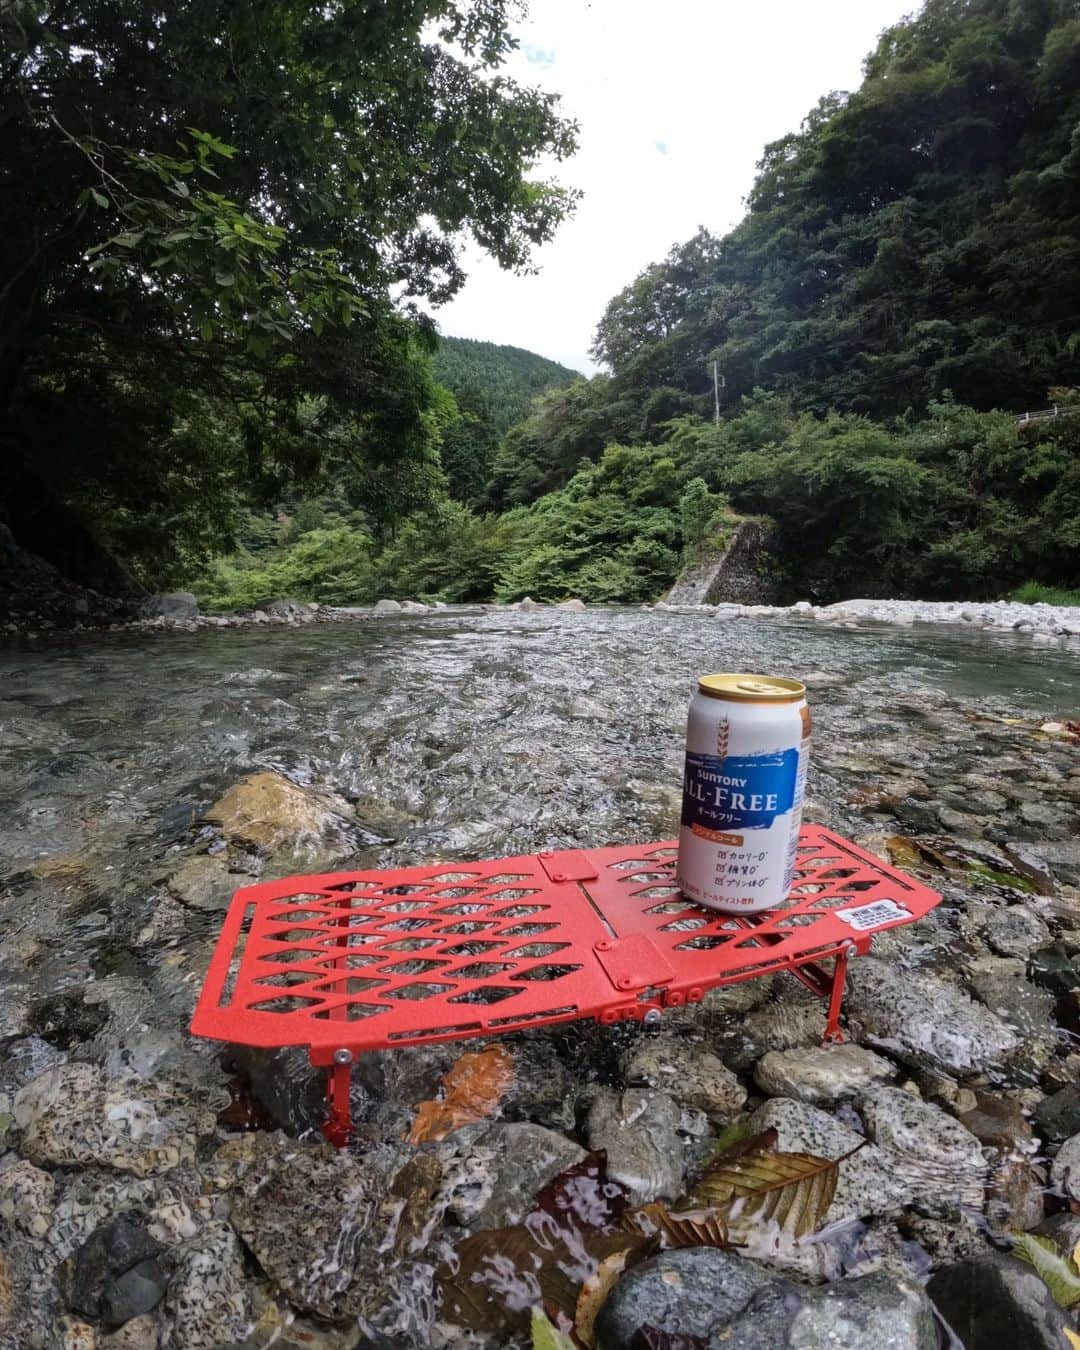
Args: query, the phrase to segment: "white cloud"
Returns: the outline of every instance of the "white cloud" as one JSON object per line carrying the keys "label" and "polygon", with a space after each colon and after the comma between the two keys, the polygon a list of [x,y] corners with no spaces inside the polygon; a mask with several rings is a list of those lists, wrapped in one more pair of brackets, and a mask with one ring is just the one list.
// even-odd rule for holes
{"label": "white cloud", "polygon": [[586,371],[593,368],[586,353],[596,324],[608,300],[641,270],[702,225],[720,233],[738,222],[764,144],[791,132],[824,93],[858,86],[862,61],[881,31],[913,8],[910,0],[766,0],[532,0],[530,16],[517,29],[521,44],[508,69],[519,81],[562,94],[564,111],[582,124],[578,155],[553,171],[559,180],[585,191],[575,216],[561,227],[556,239],[536,254],[540,275],[515,278],[474,248],[467,253],[468,282],[458,297],[435,315],[443,332],[522,346]]}

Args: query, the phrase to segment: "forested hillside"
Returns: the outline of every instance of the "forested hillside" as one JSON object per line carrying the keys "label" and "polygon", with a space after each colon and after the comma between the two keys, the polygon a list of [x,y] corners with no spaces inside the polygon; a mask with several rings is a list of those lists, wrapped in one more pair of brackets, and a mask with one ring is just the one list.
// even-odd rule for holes
{"label": "forested hillside", "polygon": [[432,358],[432,369],[436,381],[452,392],[460,408],[468,405],[471,397],[482,399],[489,408],[492,424],[500,436],[527,416],[536,397],[550,389],[565,388],[581,377],[580,373],[536,353],[513,346],[472,339],[442,336]]}

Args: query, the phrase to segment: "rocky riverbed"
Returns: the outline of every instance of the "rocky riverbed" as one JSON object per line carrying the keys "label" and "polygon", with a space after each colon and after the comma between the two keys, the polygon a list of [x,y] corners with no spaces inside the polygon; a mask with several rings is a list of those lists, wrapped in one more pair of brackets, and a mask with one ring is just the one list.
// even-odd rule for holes
{"label": "rocky riverbed", "polygon": [[[1080,667],[1069,651],[961,618],[952,629],[871,628],[875,615],[775,623],[744,611],[718,627],[713,613],[523,611],[393,613],[373,623],[272,625],[218,632],[41,639],[0,655],[0,1347],[113,1348],[507,1346],[527,1343],[525,1313],[536,1292],[509,1266],[470,1315],[447,1289],[469,1241],[535,1220],[559,1175],[595,1176],[571,1187],[585,1228],[601,1193],[643,1203],[680,1197],[731,1125],[775,1131],[780,1149],[845,1159],[822,1231],[799,1245],[765,1233],[749,1249],[665,1251],[625,1271],[603,1302],[591,1337],[600,1350],[633,1345],[643,1326],[661,1323],[672,1347],[910,1347],[1063,1347],[1077,1320],[1010,1251],[1016,1231],[1049,1236],[1067,1253],[1080,1237],[1080,747],[1070,728],[1080,704]],[[513,1070],[490,1113],[436,1141],[408,1144],[419,1103],[439,1098],[445,1075],[471,1042],[365,1056],[354,1077],[358,1140],[341,1154],[320,1139],[321,1085],[301,1053],[234,1052],[185,1034],[221,917],[236,886],[292,872],[485,856],[668,837],[676,824],[683,717],[694,673],[722,667],[805,675],[817,718],[809,814],[942,890],[945,902],[921,923],[882,937],[851,969],[843,1046],[822,1049],[823,1005],[787,976],[754,981],[667,1016],[658,1031],[577,1026],[506,1037]]]}

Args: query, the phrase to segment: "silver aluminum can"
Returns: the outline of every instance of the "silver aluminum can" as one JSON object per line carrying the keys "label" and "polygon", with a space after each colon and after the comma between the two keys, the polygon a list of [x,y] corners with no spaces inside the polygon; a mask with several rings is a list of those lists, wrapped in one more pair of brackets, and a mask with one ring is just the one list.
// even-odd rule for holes
{"label": "silver aluminum can", "polygon": [[745,674],[703,675],[689,707],[683,799],[676,881],[685,896],[708,908],[733,913],[754,913],[776,907],[786,899],[793,883],[810,746],[810,718],[803,685],[797,680]]}

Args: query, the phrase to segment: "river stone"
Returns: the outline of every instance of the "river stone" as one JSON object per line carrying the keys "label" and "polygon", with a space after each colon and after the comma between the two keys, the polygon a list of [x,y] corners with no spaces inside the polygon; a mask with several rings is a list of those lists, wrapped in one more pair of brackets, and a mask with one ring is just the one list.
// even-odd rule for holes
{"label": "river stone", "polygon": [[310,611],[308,605],[293,598],[286,597],[270,601],[262,606],[263,610],[272,617],[288,619],[296,618]]}
{"label": "river stone", "polygon": [[934,1274],[927,1285],[927,1294],[963,1345],[981,1350],[1059,1350],[1068,1343],[1063,1332],[1070,1322],[1054,1302],[1048,1288],[1032,1268],[1011,1256],[990,1252],[980,1258],[945,1267]]}
{"label": "river stone", "polygon": [[13,1112],[16,1128],[21,1131],[20,1152],[32,1162],[46,1166],[81,1167],[98,1165],[143,1177],[165,1172],[194,1159],[197,1141],[215,1132],[217,1111],[228,1104],[228,1093],[179,1078],[140,1079],[130,1076],[109,1080],[96,1064],[63,1064],[39,1076],[16,1094]]}
{"label": "river stone", "polygon": [[52,1221],[55,1202],[55,1182],[51,1175],[24,1159],[10,1155],[0,1163],[0,1219],[29,1238],[41,1240],[48,1232]]}
{"label": "river stone", "polygon": [[896,1076],[896,1068],[891,1062],[860,1045],[843,1044],[831,1046],[810,1046],[796,1050],[767,1052],[754,1069],[755,1082],[767,1095],[791,1098],[805,1102],[816,1103],[853,1095],[877,1082],[886,1081]]}
{"label": "river stone", "polygon": [[1035,1110],[1035,1121],[1040,1133],[1051,1142],[1062,1141],[1080,1131],[1080,1084],[1073,1083],[1067,1085],[1043,1100]]}
{"label": "river stone", "polygon": [[759,1289],[771,1283],[770,1275],[739,1256],[708,1247],[666,1251],[635,1266],[622,1275],[596,1317],[595,1330],[597,1350],[626,1350],[639,1328],[648,1325],[665,1334],[705,1337],[715,1325],[728,1322]]}
{"label": "river stone", "polygon": [[430,612],[430,607],[422,602],[408,600],[401,602],[400,609],[406,613],[426,613]]}
{"label": "river stone", "polygon": [[781,1282],[759,1289],[727,1325],[714,1327],[708,1341],[708,1350],[785,1350],[788,1346],[802,1350],[916,1350],[937,1350],[939,1339],[932,1305],[915,1280],[899,1278],[881,1271],[815,1288]]}
{"label": "river stone", "polygon": [[536,1194],[558,1175],[586,1159],[585,1150],[561,1133],[528,1122],[497,1124],[475,1130],[460,1130],[437,1147],[436,1153],[442,1172],[442,1196],[455,1221],[474,1230],[504,1227],[521,1222],[532,1209]]}
{"label": "river stone", "polygon": [[916,1068],[931,1067],[948,1074],[964,1075],[982,1072],[1001,1064],[1019,1046],[1017,1035],[996,1016],[955,987],[929,973],[900,969],[880,959],[865,957],[851,964],[845,1001],[849,1026],[857,1038],[889,1051]]}
{"label": "river stone", "polygon": [[59,1280],[66,1304],[72,1311],[114,1326],[155,1308],[164,1296],[167,1280],[157,1260],[161,1246],[149,1233],[137,1215],[128,1214],[98,1227],[71,1258],[60,1267]]}
{"label": "river stone", "polygon": [[219,1150],[216,1159],[240,1160],[229,1219],[262,1268],[296,1307],[331,1320],[361,1315],[379,1264],[378,1239],[371,1236],[387,1189],[384,1174],[364,1162],[321,1141],[292,1140],[280,1133],[249,1137],[257,1142]]}
{"label": "river stone", "polygon": [[347,828],[351,807],[343,800],[298,786],[277,773],[266,771],[248,776],[233,786],[206,813],[207,821],[220,827],[231,842],[260,853],[269,853],[284,846],[294,851],[310,847]]}
{"label": "river stone", "polygon": [[908,1202],[911,1196],[910,1186],[895,1172],[895,1159],[889,1152],[872,1143],[828,1113],[812,1105],[778,1097],[767,1102],[752,1115],[751,1125],[754,1132],[777,1129],[779,1151],[808,1153],[820,1157],[835,1159],[851,1153],[840,1165],[836,1192],[825,1217],[825,1222],[883,1214]]}
{"label": "river stone", "polygon": [[979,1141],[963,1125],[936,1106],[898,1088],[881,1085],[864,1092],[858,1107],[870,1138],[893,1156],[895,1174],[908,1184],[918,1206],[936,1213],[942,1206],[967,1205],[979,1209],[983,1203],[987,1166]]}
{"label": "river stone", "polygon": [[994,909],[990,915],[983,930],[983,935],[991,947],[1002,956],[1025,957],[1052,944],[1053,939],[1049,928],[1043,920],[1022,905],[1014,905]]}
{"label": "river stone", "polygon": [[570,598],[556,605],[557,609],[576,612],[580,612],[586,609],[585,603],[579,598]]}
{"label": "river stone", "polygon": [[1051,1166],[1051,1179],[1072,1201],[1080,1201],[1080,1133],[1071,1137],[1062,1144]]}
{"label": "river stone", "polygon": [[389,598],[382,598],[374,605],[373,610],[376,613],[394,613],[401,612],[402,608],[401,604],[397,601]]}
{"label": "river stone", "polygon": [[144,1314],[130,1320],[115,1332],[100,1339],[101,1350],[159,1350],[160,1340],[160,1328],[157,1320],[152,1314]]}
{"label": "river stone", "polygon": [[[769,1050],[783,1050],[821,1045],[826,1027],[825,1002],[789,979],[777,985],[774,999],[761,1006],[752,1006],[746,1015],[736,1019],[729,1019],[726,1027],[718,1028],[713,1048],[729,1066],[739,1071],[749,1070]],[[759,981],[750,980],[731,987],[735,990],[753,988]]]}
{"label": "river stone", "polygon": [[715,1123],[725,1124],[731,1121],[745,1104],[747,1093],[740,1081],[715,1055],[686,1039],[662,1035],[647,1037],[638,1043],[624,1065],[624,1076],[629,1084],[648,1086],[668,1093],[680,1104],[701,1111]]}
{"label": "river stone", "polygon": [[530,596],[526,596],[518,603],[517,608],[524,611],[532,611],[539,610],[543,608],[541,604],[535,601]]}
{"label": "river stone", "polygon": [[974,1107],[957,1115],[958,1121],[983,1144],[1006,1154],[1024,1154],[1035,1151],[1036,1147],[1032,1139],[1032,1129],[1018,1102],[1009,1097],[995,1096],[985,1093],[976,1093]]}
{"label": "river stone", "polygon": [[183,1248],[178,1256],[165,1301],[166,1334],[162,1342],[172,1350],[217,1350],[244,1337],[249,1326],[249,1309],[242,1250],[236,1236],[224,1222],[213,1222],[206,1225],[197,1238]]}
{"label": "river stone", "polygon": [[170,893],[185,906],[207,912],[222,912],[228,908],[234,890],[253,881],[254,877],[229,874],[227,859],[223,855],[203,855],[190,856],[168,879],[166,885]]}
{"label": "river stone", "polygon": [[1050,993],[1027,979],[1025,962],[1019,959],[986,955],[973,960],[967,968],[967,976],[973,992],[1003,1023],[1017,1034],[1023,1049],[1022,1059],[1044,1065],[1057,1050],[1058,1031],[1053,1019],[1054,999]]}
{"label": "river stone", "polygon": [[594,1098],[589,1112],[587,1133],[590,1149],[607,1151],[608,1176],[629,1189],[633,1203],[642,1204],[661,1199],[674,1200],[682,1190],[685,1148],[678,1132],[680,1113],[674,1101],[662,1092],[631,1088],[620,1094],[602,1087]]}

